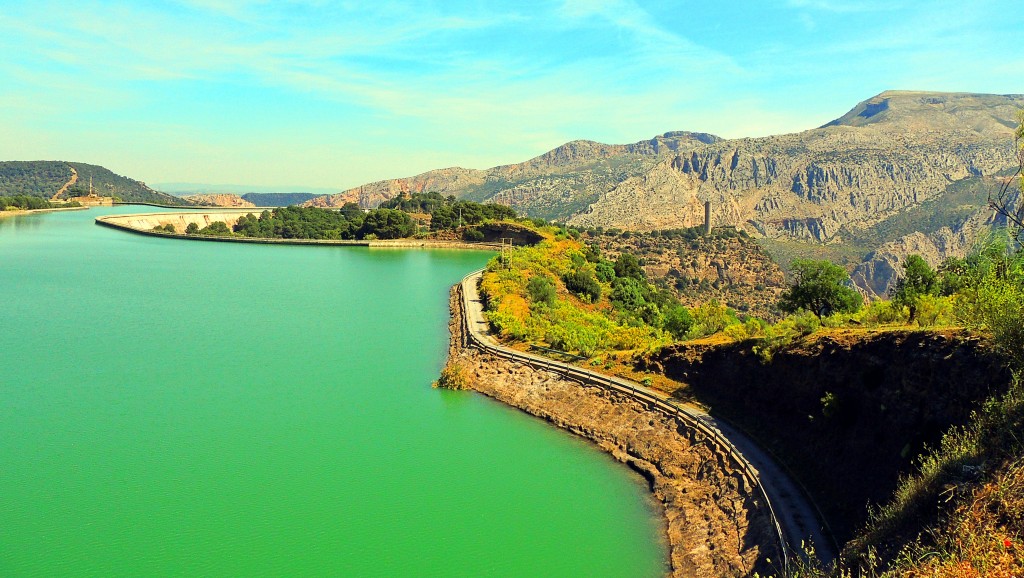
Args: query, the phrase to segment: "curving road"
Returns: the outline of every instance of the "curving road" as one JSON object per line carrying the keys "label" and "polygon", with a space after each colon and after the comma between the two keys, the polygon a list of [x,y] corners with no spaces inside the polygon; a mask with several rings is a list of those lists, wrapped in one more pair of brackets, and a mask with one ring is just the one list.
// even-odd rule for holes
{"label": "curving road", "polygon": [[[789,545],[788,552],[801,552],[800,545],[808,541],[813,543],[818,559],[829,564],[836,556],[834,543],[821,524],[815,507],[792,479],[772,457],[744,434],[728,424],[696,407],[681,403],[662,393],[624,379],[602,374],[583,368],[505,347],[490,336],[489,327],[483,315],[483,304],[478,291],[478,284],[483,272],[479,270],[465,277],[461,283],[462,289],[465,327],[470,343],[487,352],[551,370],[576,379],[610,388],[644,402],[654,404],[664,411],[677,415],[693,427],[717,440],[743,470],[751,485],[762,493],[772,514],[782,541]],[[783,562],[788,565],[788,558]]]}

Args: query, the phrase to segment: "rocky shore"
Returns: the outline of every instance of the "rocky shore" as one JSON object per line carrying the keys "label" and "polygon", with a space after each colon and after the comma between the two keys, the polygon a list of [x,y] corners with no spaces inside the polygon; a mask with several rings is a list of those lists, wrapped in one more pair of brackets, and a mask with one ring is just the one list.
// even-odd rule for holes
{"label": "rocky shore", "polygon": [[726,453],[713,442],[674,417],[631,398],[597,386],[585,385],[554,373],[490,355],[469,347],[463,330],[460,288],[456,285],[451,294],[451,342],[448,364],[465,374],[468,387],[524,411],[589,440],[645,477],[662,508],[669,551],[669,575],[679,577],[748,576],[756,572],[779,575],[780,555],[777,549],[770,518]]}
{"label": "rocky shore", "polygon": [[0,210],[0,218],[42,213],[88,210],[89,207],[83,206],[78,207],[59,207],[42,209],[20,210],[12,210],[8,211]]}

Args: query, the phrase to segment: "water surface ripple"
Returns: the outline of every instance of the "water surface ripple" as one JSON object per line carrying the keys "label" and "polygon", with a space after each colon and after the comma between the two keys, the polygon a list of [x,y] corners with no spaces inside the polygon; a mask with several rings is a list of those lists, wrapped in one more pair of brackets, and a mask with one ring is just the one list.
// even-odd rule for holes
{"label": "water surface ripple", "polygon": [[0,219],[0,576],[303,575],[394,576],[654,576],[665,572],[658,522],[646,491],[632,474],[584,442],[476,394],[430,389],[446,353],[447,288],[489,257],[477,252],[237,245],[148,238],[94,226],[97,214],[139,212],[135,206]]}

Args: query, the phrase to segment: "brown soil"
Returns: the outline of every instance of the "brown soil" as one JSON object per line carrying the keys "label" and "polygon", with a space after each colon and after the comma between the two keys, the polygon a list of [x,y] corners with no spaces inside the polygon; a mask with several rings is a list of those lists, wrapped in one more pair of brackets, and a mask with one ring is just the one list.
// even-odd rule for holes
{"label": "brown soil", "polygon": [[77,170],[69,165],[68,166],[71,172],[71,176],[69,180],[50,198],[51,202],[58,202],[63,194],[73,185],[77,182],[78,177]]}

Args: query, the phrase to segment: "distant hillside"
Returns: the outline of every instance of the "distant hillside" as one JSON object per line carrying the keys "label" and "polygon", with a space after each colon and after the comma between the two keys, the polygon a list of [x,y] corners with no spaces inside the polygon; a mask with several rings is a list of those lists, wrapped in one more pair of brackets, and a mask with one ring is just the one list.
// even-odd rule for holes
{"label": "distant hillside", "polygon": [[603,193],[630,176],[642,174],[656,164],[660,155],[691,150],[701,145],[721,141],[719,137],[705,133],[671,132],[648,140],[626,145],[611,145],[588,141],[573,141],[528,161],[481,170],[458,168],[439,169],[412,177],[374,182],[334,195],[313,199],[307,205],[338,208],[347,202],[356,202],[365,207],[376,207],[382,202],[406,192],[436,192],[476,201],[489,201],[504,204],[531,216],[551,219],[563,218],[585,209]]}
{"label": "distant hillside", "polygon": [[69,182],[73,174],[72,167],[77,171],[77,180],[61,196],[65,198],[89,194],[90,179],[97,195],[115,197],[125,202],[143,202],[161,204],[186,206],[190,204],[182,199],[153,190],[142,182],[118,175],[103,167],[84,163],[56,161],[0,161],[0,196],[27,195],[50,198]]}
{"label": "distant hillside", "polygon": [[250,193],[276,193],[287,192],[287,194],[298,193],[314,196],[331,194],[336,192],[336,188],[313,187],[297,185],[248,185],[205,183],[159,182],[152,185],[155,189],[178,196],[184,196],[192,194],[235,194],[240,196]]}
{"label": "distant hillside", "polygon": [[315,195],[308,193],[248,193],[241,196],[229,193],[202,193],[184,195],[183,198],[199,205],[227,207],[279,207],[299,205],[315,197]]}
{"label": "distant hillside", "polygon": [[231,207],[238,207],[243,208],[256,206],[254,204],[236,195],[230,194],[195,194],[193,195],[187,195],[181,198],[200,206]]}
{"label": "distant hillside", "polygon": [[298,193],[300,192],[288,193],[253,192],[242,195],[243,199],[257,206],[270,207],[297,205],[304,203],[316,197],[316,195],[309,193]]}

